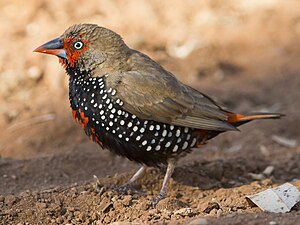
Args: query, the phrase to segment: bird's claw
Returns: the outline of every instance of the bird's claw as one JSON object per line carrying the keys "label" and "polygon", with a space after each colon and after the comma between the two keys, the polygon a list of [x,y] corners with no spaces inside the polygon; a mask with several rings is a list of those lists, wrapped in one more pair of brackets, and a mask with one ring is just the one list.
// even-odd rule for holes
{"label": "bird's claw", "polygon": [[122,185],[113,189],[115,191],[120,194],[144,194],[144,192],[142,192],[142,191],[135,188],[130,184],[125,184],[123,185]]}
{"label": "bird's claw", "polygon": [[161,193],[159,193],[159,195],[151,200],[149,200],[151,201],[147,204],[152,207],[156,207],[156,206],[161,200],[165,198],[165,194]]}

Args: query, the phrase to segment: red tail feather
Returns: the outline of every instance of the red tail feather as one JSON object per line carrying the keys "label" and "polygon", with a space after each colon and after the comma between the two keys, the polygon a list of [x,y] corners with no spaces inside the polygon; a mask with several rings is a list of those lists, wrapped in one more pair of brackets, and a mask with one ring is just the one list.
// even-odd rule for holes
{"label": "red tail feather", "polygon": [[228,113],[228,122],[232,124],[234,124],[238,123],[239,125],[256,119],[277,119],[284,115],[280,114],[272,113],[264,113],[253,115],[244,115],[240,114]]}

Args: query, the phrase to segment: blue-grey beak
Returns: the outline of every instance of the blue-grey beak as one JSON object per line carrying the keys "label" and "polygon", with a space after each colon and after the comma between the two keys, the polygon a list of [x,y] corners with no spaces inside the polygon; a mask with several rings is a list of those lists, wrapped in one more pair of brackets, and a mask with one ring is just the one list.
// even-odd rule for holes
{"label": "blue-grey beak", "polygon": [[63,42],[61,37],[59,37],[44,44],[34,50],[34,52],[39,52],[41,53],[55,55],[62,58],[66,58],[66,52],[64,48],[63,47]]}

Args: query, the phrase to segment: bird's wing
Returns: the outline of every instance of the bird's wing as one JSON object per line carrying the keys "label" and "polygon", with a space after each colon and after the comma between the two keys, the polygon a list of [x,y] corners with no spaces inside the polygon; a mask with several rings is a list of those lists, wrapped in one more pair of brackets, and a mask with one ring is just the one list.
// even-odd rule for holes
{"label": "bird's wing", "polygon": [[152,120],[165,123],[199,129],[222,131],[237,129],[225,120],[227,120],[227,114],[212,100],[203,94],[181,83],[172,75],[166,72],[155,75],[145,72],[142,74],[136,71],[130,71],[111,76],[115,78],[107,84],[118,91],[115,97],[121,99],[124,103],[123,107],[127,111],[143,119]]}

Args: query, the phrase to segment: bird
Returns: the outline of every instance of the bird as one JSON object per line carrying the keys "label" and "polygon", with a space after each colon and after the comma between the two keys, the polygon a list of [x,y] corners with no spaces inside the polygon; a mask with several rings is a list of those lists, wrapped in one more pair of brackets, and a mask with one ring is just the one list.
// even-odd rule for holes
{"label": "bird", "polygon": [[132,187],[134,182],[140,178],[147,167],[166,167],[166,173],[159,193],[152,201],[154,205],[167,196],[167,186],[178,159],[190,153],[192,149],[204,144],[209,140],[226,131],[238,131],[238,126],[257,119],[279,119],[283,114],[273,113],[245,114],[234,113],[226,110],[205,94],[181,82],[170,72],[146,55],[127,46],[121,36],[111,30],[96,24],[75,24],[67,29],[62,35],[42,45],[33,51],[57,56],[60,63],[66,71],[69,81],[69,99],[73,117],[80,125],[91,140],[99,144],[102,148],[107,149],[116,154],[127,158],[141,165],[140,169],[119,189],[126,190]]}

